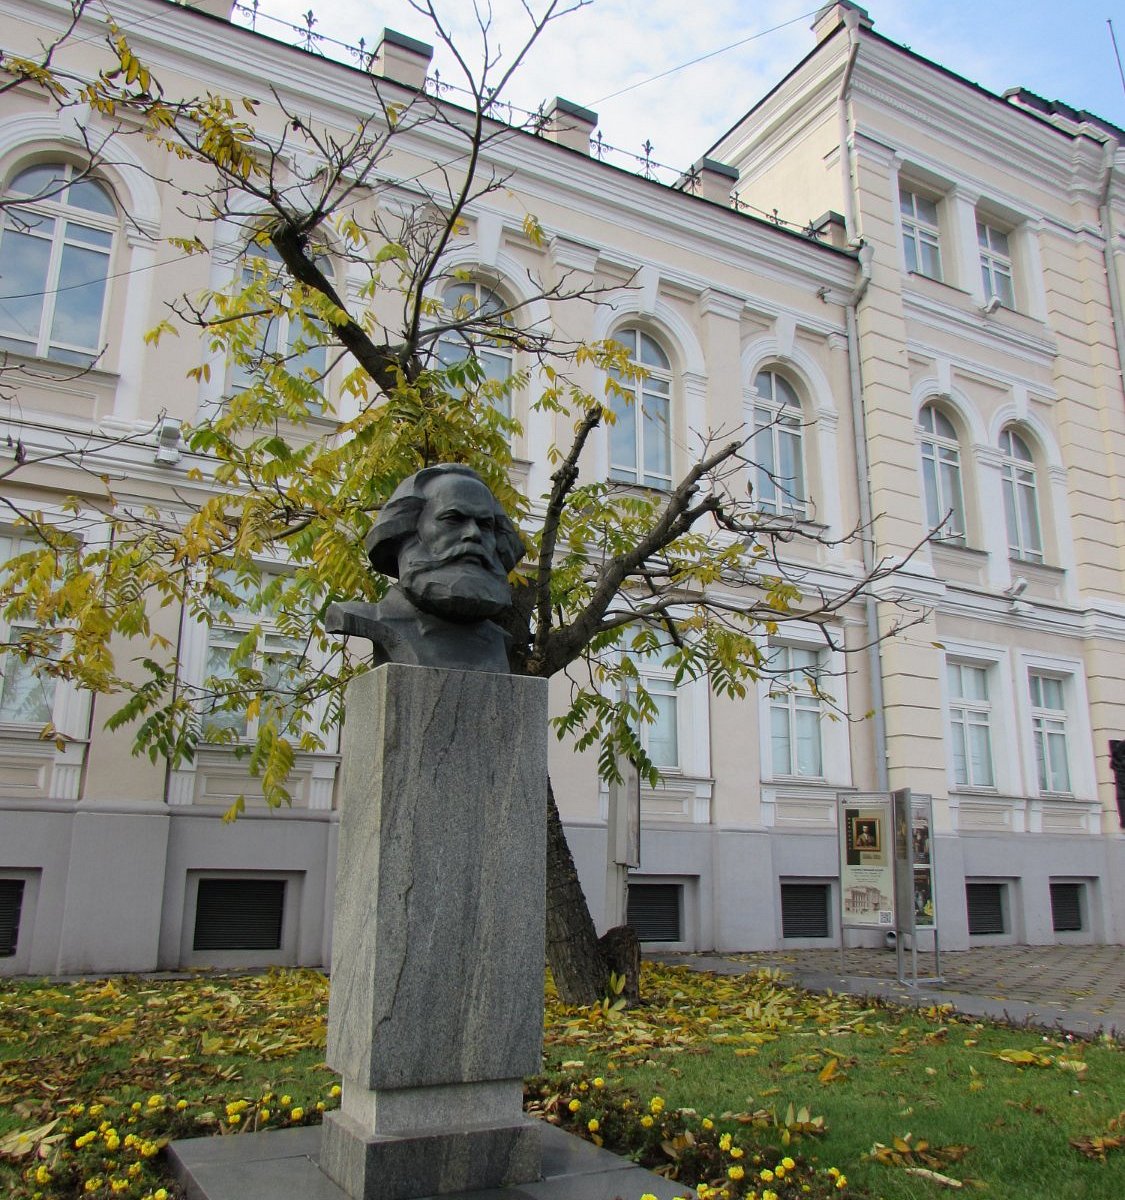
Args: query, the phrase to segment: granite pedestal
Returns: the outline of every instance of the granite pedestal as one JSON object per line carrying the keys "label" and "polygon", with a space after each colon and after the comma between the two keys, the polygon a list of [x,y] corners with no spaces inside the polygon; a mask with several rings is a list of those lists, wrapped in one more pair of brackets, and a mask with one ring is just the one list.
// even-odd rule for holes
{"label": "granite pedestal", "polygon": [[334,923],[327,1062],[343,1076],[341,1109],[325,1118],[320,1167],[354,1200],[397,1200],[533,1181],[540,1177],[539,1125],[522,1115],[522,1079],[540,1067],[543,1009],[547,708],[546,681],[508,675],[385,664],[351,682],[347,695],[341,787],[341,821]]}

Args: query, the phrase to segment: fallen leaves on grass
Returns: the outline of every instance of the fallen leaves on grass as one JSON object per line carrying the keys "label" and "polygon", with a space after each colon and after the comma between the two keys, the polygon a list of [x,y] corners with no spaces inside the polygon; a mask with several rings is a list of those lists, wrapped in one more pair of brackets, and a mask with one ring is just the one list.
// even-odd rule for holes
{"label": "fallen leaves on grass", "polygon": [[1071,1139],[1070,1144],[1086,1157],[1104,1163],[1111,1151],[1125,1148],[1125,1109],[1119,1115],[1109,1120],[1105,1132],[1089,1135],[1085,1135]]}

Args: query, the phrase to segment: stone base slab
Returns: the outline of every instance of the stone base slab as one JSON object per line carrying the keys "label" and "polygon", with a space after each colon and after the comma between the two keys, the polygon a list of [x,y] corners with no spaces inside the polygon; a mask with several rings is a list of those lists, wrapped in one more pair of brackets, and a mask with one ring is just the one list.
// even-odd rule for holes
{"label": "stone base slab", "polygon": [[320,1168],[350,1196],[362,1200],[414,1200],[417,1196],[446,1195],[536,1181],[540,1176],[540,1123],[523,1117],[515,1125],[500,1127],[459,1127],[440,1133],[430,1130],[389,1134],[369,1134],[342,1112],[333,1112],[325,1115],[320,1155]]}
{"label": "stone base slab", "polygon": [[[319,1169],[322,1133],[319,1126],[232,1136],[190,1139],[170,1143],[168,1151],[171,1168],[189,1200],[347,1200],[344,1191]],[[541,1128],[542,1172],[539,1181],[463,1193],[459,1200],[634,1200],[647,1192],[662,1200],[694,1196],[692,1189],[665,1179],[584,1140],[544,1123]]]}

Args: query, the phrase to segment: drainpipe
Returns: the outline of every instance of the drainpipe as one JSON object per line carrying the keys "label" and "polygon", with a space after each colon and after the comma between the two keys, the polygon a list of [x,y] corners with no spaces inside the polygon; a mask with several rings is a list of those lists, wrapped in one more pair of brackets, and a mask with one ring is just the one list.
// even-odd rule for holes
{"label": "drainpipe", "polygon": [[1111,201],[1111,196],[1116,154],[1119,147],[1116,141],[1108,139],[1104,144],[1105,172],[1099,209],[1099,218],[1103,235],[1103,251],[1112,322],[1118,362],[1118,376],[1125,394],[1125,312],[1120,287],[1120,281],[1114,259],[1114,245],[1117,239]]}
{"label": "drainpipe", "polygon": [[[864,531],[861,541],[864,570],[870,576],[876,561],[866,435],[866,427],[857,326],[857,310],[871,281],[873,248],[862,241],[857,226],[856,183],[849,90],[860,46],[859,32],[860,14],[854,10],[844,10],[843,17],[849,40],[849,50],[837,100],[845,227],[849,243],[858,247],[859,279],[845,305],[852,429],[857,474],[860,523]],[[875,745],[876,791],[888,791],[887,741],[877,603],[876,598],[868,593],[865,597],[866,653],[871,691]]]}

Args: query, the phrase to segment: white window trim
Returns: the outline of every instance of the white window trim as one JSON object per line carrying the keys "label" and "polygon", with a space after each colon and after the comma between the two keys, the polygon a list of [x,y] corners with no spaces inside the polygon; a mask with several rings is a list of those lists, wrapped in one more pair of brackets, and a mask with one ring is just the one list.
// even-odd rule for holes
{"label": "white window trim", "polygon": [[[770,437],[774,463],[779,464],[781,460],[779,430],[781,416],[790,412],[798,423],[794,434],[799,450],[800,479],[799,484],[800,495],[790,491],[779,475],[774,485],[779,494],[778,504],[762,504],[765,510],[780,516],[791,516],[803,521],[809,519],[815,505],[810,495],[809,440],[805,435],[809,422],[801,387],[793,382],[779,365],[766,363],[759,367],[752,378],[745,401],[747,433],[756,440],[761,437]],[[770,373],[780,378],[792,391],[797,400],[796,405],[781,404],[762,395],[756,388],[757,377],[763,373]],[[760,408],[771,413],[770,423],[759,431],[755,411]],[[756,483],[757,466],[750,466],[751,481]]]}
{"label": "white window trim", "polygon": [[[642,321],[628,320],[617,325],[610,336],[617,341],[622,333],[629,332],[651,340],[669,362],[667,370],[642,363],[639,357],[630,354],[630,362],[645,369],[647,376],[633,379],[618,378],[614,381],[623,392],[632,394],[632,409],[635,426],[633,465],[613,462],[613,429],[606,426],[607,480],[620,486],[641,488],[662,492],[672,491],[676,475],[676,436],[678,411],[682,403],[682,389],[674,355],[670,348],[668,339]],[[647,472],[645,465],[645,393],[652,380],[666,382],[666,392],[653,392],[654,398],[667,399],[667,418],[666,442],[668,475],[658,477]],[[618,471],[632,473],[637,477],[632,480],[619,478]],[[607,395],[607,403],[610,407],[618,401],[618,397]],[[659,477],[659,483],[650,481]]]}
{"label": "white window trim", "polygon": [[[915,422],[915,431],[919,458],[923,525],[928,531],[931,527],[924,473],[921,469],[924,443],[930,445],[934,452],[935,479],[938,490],[938,520],[944,522],[940,544],[966,547],[970,545],[970,526],[966,467],[972,459],[965,452],[963,441],[954,422],[940,403],[940,397],[930,396],[919,406]],[[944,449],[956,450],[957,481],[960,505],[960,529],[957,528],[957,509],[944,494],[941,469],[942,463],[940,452]],[[944,435],[926,430],[922,423],[922,412],[931,407],[936,416],[940,415],[952,425],[957,436],[951,439]]]}
{"label": "white window trim", "polygon": [[848,713],[847,665],[844,653],[825,644],[823,633],[814,625],[804,622],[789,623],[762,648],[765,653],[778,646],[815,651],[821,655],[825,679],[824,690],[833,697],[834,705],[841,712],[835,720],[829,715],[833,710],[822,701],[820,723],[822,776],[804,776],[779,773],[774,769],[772,743],[772,704],[770,696],[772,677],[764,673],[758,681],[758,718],[762,778],[778,791],[794,793],[806,788],[819,793],[827,785],[838,787],[852,787],[851,739],[849,722],[844,714]]}
{"label": "white window trim", "polygon": [[[1001,753],[1002,748],[1013,744],[1018,734],[1011,717],[1015,710],[1011,657],[1004,646],[942,640],[945,650],[941,675],[941,691],[948,786],[951,794],[1016,797],[1024,795],[1019,765],[1010,754]],[[955,782],[952,757],[952,708],[955,702],[949,691],[948,677],[944,664],[950,662],[986,669],[988,674],[993,785],[989,787]]]}
{"label": "white window trim", "polygon": [[[1019,652],[1017,664],[1017,710],[1021,728],[1020,747],[1026,785],[1025,793],[1028,797],[1052,800],[1092,800],[1097,798],[1096,776],[1089,711],[1089,703],[1083,663],[1078,659]],[[1062,681],[1066,720],[1066,739],[1071,788],[1070,793],[1041,792],[1038,783],[1038,772],[1032,728],[1032,710],[1028,680],[1029,673],[1052,676]]]}

